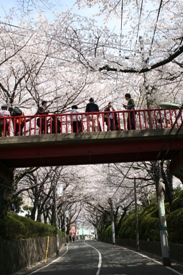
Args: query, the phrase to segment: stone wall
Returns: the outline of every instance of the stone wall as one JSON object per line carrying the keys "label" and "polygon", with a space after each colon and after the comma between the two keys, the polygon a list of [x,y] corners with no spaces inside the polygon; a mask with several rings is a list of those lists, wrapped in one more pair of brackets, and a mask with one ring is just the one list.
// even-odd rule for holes
{"label": "stone wall", "polygon": [[[46,253],[47,242],[47,238],[39,238],[35,239],[31,239],[16,241],[8,241],[0,240],[0,274],[5,275],[9,275],[15,272],[34,264],[45,259]],[[49,257],[54,255],[56,251],[56,238],[53,237],[49,239],[49,243],[48,256]],[[60,247],[65,242],[65,238],[60,238]]]}

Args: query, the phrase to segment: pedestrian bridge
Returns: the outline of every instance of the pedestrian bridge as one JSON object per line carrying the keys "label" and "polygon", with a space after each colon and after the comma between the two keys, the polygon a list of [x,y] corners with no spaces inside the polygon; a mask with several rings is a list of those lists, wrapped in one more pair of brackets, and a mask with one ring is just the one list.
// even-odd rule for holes
{"label": "pedestrian bridge", "polygon": [[[105,116],[107,112],[93,113],[89,120],[89,113],[81,113],[76,115],[66,114],[53,114],[44,117],[45,131],[44,135],[39,128],[36,123],[38,116],[27,116],[23,117],[25,122],[22,132],[18,136],[14,136],[15,118],[11,117],[8,121],[8,131],[4,131],[4,136],[0,138],[0,173],[3,174],[9,173],[5,170],[11,168],[23,167],[68,165],[91,164],[118,162],[131,162],[165,160],[171,160],[171,165],[172,173],[181,179],[183,174],[182,168],[183,160],[183,130],[182,125],[183,119],[181,110],[176,110],[149,109],[147,110],[125,111],[116,111],[119,130],[111,131],[107,130]],[[135,120],[135,130],[127,130],[127,122],[130,117],[129,113],[133,113]],[[73,132],[72,123],[74,120],[82,122],[82,130]],[[97,114],[97,128],[96,130],[94,118]],[[4,116],[3,120],[8,120]]]}

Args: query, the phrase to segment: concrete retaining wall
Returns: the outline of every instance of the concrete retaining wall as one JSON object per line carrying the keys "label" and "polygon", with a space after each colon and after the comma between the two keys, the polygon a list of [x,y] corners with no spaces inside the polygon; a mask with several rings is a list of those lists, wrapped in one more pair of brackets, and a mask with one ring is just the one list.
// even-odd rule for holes
{"label": "concrete retaining wall", "polygon": [[[46,253],[47,242],[47,238],[39,238],[37,239],[31,239],[16,241],[7,241],[1,240],[0,243],[0,274],[5,275],[9,275],[17,271],[27,267],[45,259]],[[49,238],[49,242],[48,257],[53,256],[56,250],[56,238]],[[65,241],[65,237],[64,239],[60,237],[60,247]]]}

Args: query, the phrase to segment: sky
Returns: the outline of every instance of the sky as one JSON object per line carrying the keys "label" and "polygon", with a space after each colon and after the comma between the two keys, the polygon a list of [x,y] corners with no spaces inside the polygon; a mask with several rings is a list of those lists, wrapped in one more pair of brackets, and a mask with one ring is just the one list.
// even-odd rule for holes
{"label": "sky", "polygon": [[[50,0],[55,6],[53,10],[52,9],[48,7],[48,8],[43,6],[41,7],[46,15],[50,20],[50,21],[54,20],[54,17],[53,12],[60,13],[70,9],[71,12],[78,15],[85,16],[92,18],[99,11],[97,7],[97,6],[90,8],[86,8],[78,9],[77,5],[75,5],[75,0],[65,0],[59,1],[61,0]],[[20,5],[18,0],[0,0],[0,21],[3,22],[6,15],[9,14],[9,11],[14,8],[19,17],[21,13],[18,10],[19,7],[20,9]],[[116,25],[118,26],[117,29],[121,28],[120,27],[120,23],[119,20],[115,20],[114,17],[110,22],[106,24],[107,26],[113,30],[116,29]],[[97,18],[95,17],[99,25],[103,25],[103,20],[102,16],[101,16]],[[18,19],[15,17],[10,20],[11,24],[18,25]],[[31,14],[31,17],[36,18],[36,11],[35,8]],[[33,0],[37,3],[38,0]]]}
{"label": "sky", "polygon": [[[62,12],[67,10],[68,9],[72,10],[72,12],[81,15],[86,16],[86,15],[90,17],[91,16],[98,10],[95,8],[88,8],[79,10],[77,6],[73,4],[75,4],[75,0],[67,0],[65,1],[54,0],[50,1],[55,5],[54,11],[58,12]],[[17,8],[20,7],[20,4],[18,4],[18,0],[0,0],[0,14],[1,18],[7,14],[11,8],[15,7],[17,11]],[[52,11],[49,7],[47,8],[43,6],[41,6],[41,7],[51,20],[52,16]],[[35,13],[35,10],[34,11]]]}
{"label": "sky", "polygon": [[[62,1],[56,0],[52,0],[49,2],[51,2],[55,5],[57,10],[62,10],[72,7],[75,1],[76,0],[66,0]],[[5,11],[7,11],[12,8],[15,7],[20,7],[20,1],[16,0],[0,0],[0,4],[2,10],[2,7]],[[49,7],[50,6],[46,7],[39,5],[39,6],[43,8],[49,12]],[[3,11],[1,10],[0,13],[2,14]],[[38,3],[38,0],[34,1]]]}
{"label": "sky", "polygon": [[[99,28],[104,26],[108,27],[112,33],[119,35],[123,34],[123,40],[125,44],[130,51],[134,49],[134,45],[135,33],[137,33],[137,29],[131,27],[131,23],[128,19],[128,14],[123,18],[124,23],[121,32],[121,19],[113,16],[110,20],[108,16],[108,22],[104,21],[104,16],[100,15],[101,16],[94,17],[95,14],[99,13],[98,4],[91,8],[86,8],[78,9],[78,7],[75,3],[76,0],[44,0],[50,2],[55,8],[51,7],[40,6],[41,0],[33,0],[36,3],[37,7],[41,8],[44,12],[47,18],[51,21],[55,20],[54,12],[57,14],[70,10],[71,13],[95,19]],[[0,0],[0,23],[3,24],[6,22],[5,17],[9,13],[10,9],[16,8],[13,10],[18,16],[14,16],[8,20],[8,23],[17,26],[19,25],[19,19],[17,18],[22,18],[22,9],[20,13],[19,7],[21,7],[20,2],[24,2],[22,0]],[[38,11],[34,6],[31,13],[27,16],[29,20],[37,19]],[[146,5],[144,1],[144,10],[152,10],[153,6],[149,0]],[[145,30],[141,27],[138,34],[143,36]],[[31,0],[24,0],[26,2],[30,2]],[[127,56],[129,52],[125,52],[125,56],[127,53]],[[27,10],[27,7],[24,8]]]}

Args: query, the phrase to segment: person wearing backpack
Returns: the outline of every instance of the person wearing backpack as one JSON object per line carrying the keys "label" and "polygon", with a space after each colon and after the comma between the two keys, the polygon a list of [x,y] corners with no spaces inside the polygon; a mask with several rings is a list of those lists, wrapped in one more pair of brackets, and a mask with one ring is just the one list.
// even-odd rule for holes
{"label": "person wearing backpack", "polygon": [[16,106],[12,111],[11,116],[15,116],[15,118],[13,118],[13,122],[14,134],[16,136],[22,136],[23,134],[23,128],[25,124],[25,117],[24,117],[25,115],[20,108]]}

